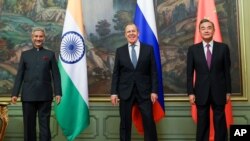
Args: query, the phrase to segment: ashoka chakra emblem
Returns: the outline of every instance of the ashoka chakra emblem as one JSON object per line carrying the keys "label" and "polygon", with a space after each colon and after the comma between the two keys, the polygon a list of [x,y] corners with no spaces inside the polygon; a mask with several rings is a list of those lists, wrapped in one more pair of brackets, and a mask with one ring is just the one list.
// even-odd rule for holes
{"label": "ashoka chakra emblem", "polygon": [[72,64],[78,62],[80,60],[81,60],[85,53],[85,47],[84,40],[82,36],[76,32],[72,31],[65,33],[62,37],[62,39],[60,51],[60,57],[63,62]]}

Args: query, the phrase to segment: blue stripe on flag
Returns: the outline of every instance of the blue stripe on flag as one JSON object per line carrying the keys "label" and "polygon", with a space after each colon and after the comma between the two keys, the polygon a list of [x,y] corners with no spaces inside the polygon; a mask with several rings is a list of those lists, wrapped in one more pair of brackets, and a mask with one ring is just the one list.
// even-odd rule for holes
{"label": "blue stripe on flag", "polygon": [[[159,85],[158,90],[158,100],[163,110],[164,111],[165,111],[164,102],[163,88],[162,77],[162,70],[160,56],[159,49],[159,45],[155,35],[154,34],[144,16],[137,3],[135,13],[134,22],[137,26],[139,30],[140,34],[139,35],[139,39],[140,41],[153,46],[154,50],[155,58],[157,67],[158,81]],[[154,20],[153,22],[155,22]]]}

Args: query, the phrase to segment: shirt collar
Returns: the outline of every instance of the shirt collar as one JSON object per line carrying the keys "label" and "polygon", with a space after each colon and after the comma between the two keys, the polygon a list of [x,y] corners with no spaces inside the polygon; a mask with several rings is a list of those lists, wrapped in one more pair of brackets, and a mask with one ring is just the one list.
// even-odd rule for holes
{"label": "shirt collar", "polygon": [[202,41],[203,47],[205,48],[207,44],[209,44],[211,48],[212,46],[213,48],[214,41],[212,40],[208,43],[207,43],[204,41]]}
{"label": "shirt collar", "polygon": [[[134,45],[136,46],[140,46],[140,44],[139,40],[137,40]],[[130,43],[128,43],[128,46],[131,47],[133,45]]]}

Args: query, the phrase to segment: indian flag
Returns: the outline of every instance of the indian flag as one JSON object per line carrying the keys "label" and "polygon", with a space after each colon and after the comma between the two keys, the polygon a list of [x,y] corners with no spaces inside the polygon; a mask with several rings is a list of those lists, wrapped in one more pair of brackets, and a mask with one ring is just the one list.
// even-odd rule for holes
{"label": "indian flag", "polygon": [[62,36],[62,40],[61,44],[59,60],[58,64],[61,76],[62,84],[62,89],[63,95],[60,104],[56,105],[55,108],[56,117],[61,128],[64,134],[67,138],[70,141],[74,140],[82,131],[88,127],[89,123],[89,114],[88,91],[87,76],[86,53],[86,47],[84,42],[83,31],[84,31],[83,26],[82,0],[68,0],[68,2],[64,24]]}

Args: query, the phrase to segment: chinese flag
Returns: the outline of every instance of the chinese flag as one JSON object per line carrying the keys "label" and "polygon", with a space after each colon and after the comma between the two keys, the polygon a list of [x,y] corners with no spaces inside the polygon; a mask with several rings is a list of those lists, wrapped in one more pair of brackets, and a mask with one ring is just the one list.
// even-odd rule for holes
{"label": "chinese flag", "polygon": [[[213,22],[215,27],[215,32],[213,38],[214,40],[218,42],[222,42],[222,39],[219,24],[216,9],[214,0],[198,0],[198,6],[196,24],[196,28],[194,42],[195,44],[201,42],[202,40],[202,39],[199,32],[199,24],[202,19],[207,19]],[[226,105],[225,109],[227,126],[229,129],[229,127],[233,122],[232,109],[232,105],[230,100]],[[213,118],[213,113],[211,107],[210,110],[210,134],[209,139],[210,141],[214,141],[214,133]],[[197,123],[197,112],[196,105],[192,105],[191,109],[192,117],[195,123]]]}

